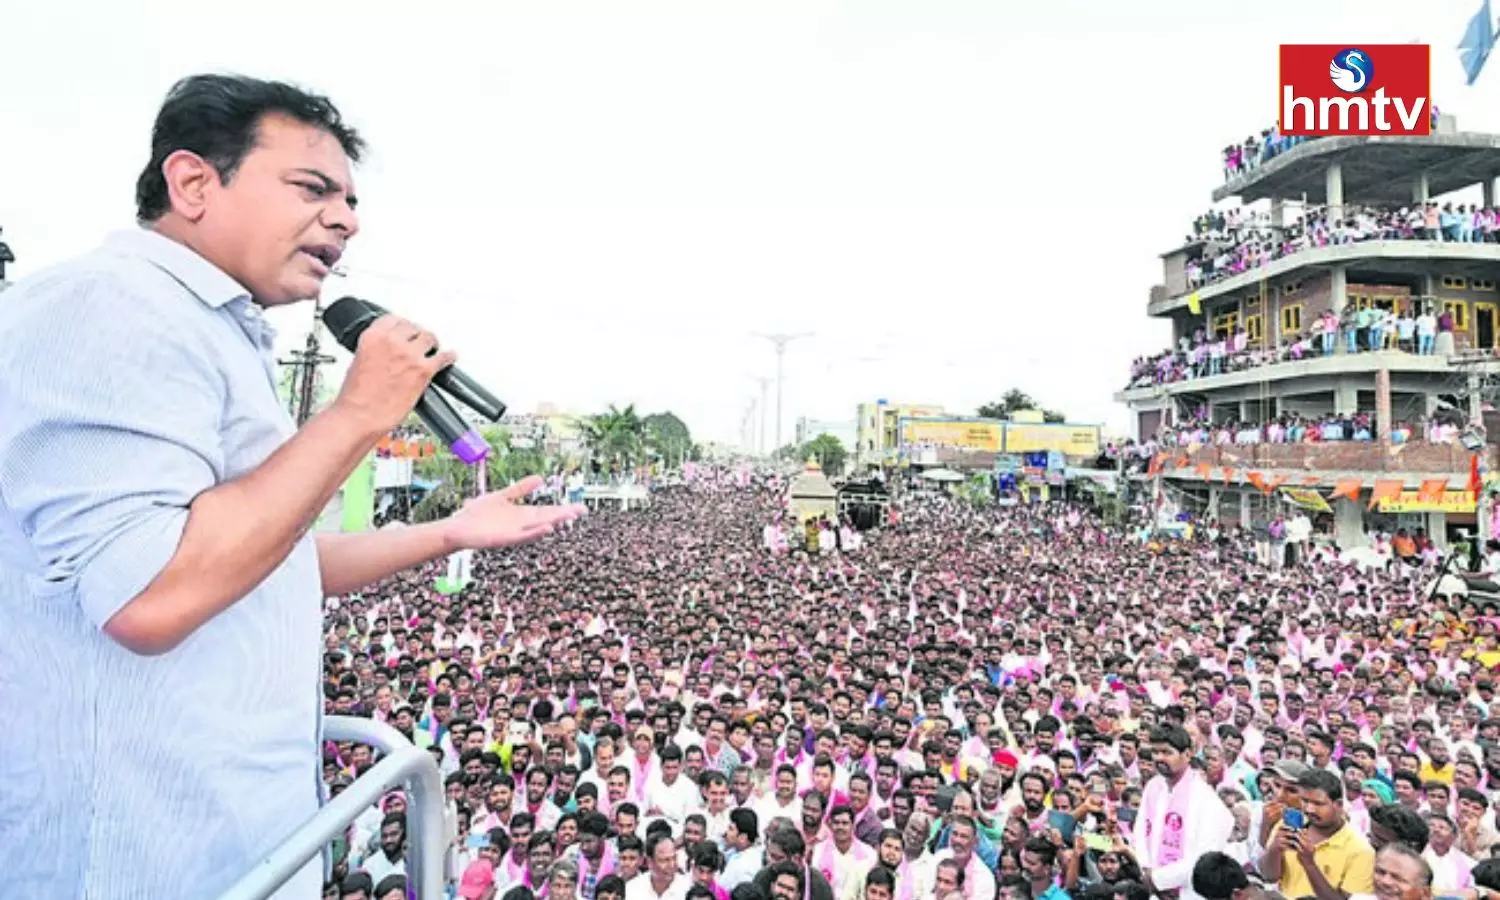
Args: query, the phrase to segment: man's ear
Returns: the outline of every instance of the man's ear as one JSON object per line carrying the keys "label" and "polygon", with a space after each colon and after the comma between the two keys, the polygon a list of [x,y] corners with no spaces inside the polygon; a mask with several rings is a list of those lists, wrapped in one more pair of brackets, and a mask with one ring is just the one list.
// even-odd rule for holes
{"label": "man's ear", "polygon": [[201,156],[186,150],[178,150],[169,155],[163,162],[162,171],[173,210],[190,221],[196,222],[204,215],[207,190],[220,184],[218,172]]}

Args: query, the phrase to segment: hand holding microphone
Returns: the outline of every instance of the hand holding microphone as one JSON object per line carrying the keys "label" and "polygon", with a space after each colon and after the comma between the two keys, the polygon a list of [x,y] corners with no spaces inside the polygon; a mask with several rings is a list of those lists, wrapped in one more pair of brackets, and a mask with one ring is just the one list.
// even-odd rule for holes
{"label": "hand holding microphone", "polygon": [[335,402],[367,424],[371,433],[385,433],[397,427],[411,412],[439,369],[452,364],[457,355],[451,351],[433,352],[437,345],[436,337],[399,316],[386,316],[374,320],[358,337],[354,359]]}
{"label": "hand holding microphone", "polygon": [[463,462],[474,465],[488,454],[489,444],[465,423],[438,387],[492,421],[498,421],[506,409],[505,404],[454,365],[455,354],[438,351],[435,337],[411,323],[390,315],[378,305],[353,297],[344,297],[330,305],[323,315],[323,322],[340,344],[355,353],[355,362],[339,398],[343,402],[348,391],[357,410],[365,402],[374,416],[370,419],[382,432],[396,427],[409,411],[414,411],[432,434],[440,439]]}

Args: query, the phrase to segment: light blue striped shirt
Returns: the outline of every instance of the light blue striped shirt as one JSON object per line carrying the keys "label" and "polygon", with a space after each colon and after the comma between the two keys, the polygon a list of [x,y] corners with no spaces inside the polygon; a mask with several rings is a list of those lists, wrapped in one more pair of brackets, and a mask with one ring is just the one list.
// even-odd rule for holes
{"label": "light blue striped shirt", "polygon": [[[161,571],[175,551],[195,496],[257,467],[295,431],[277,396],[272,331],[240,285],[194,252],[149,230],[114,234],[99,251],[14,284],[0,299],[0,714],[8,723],[0,747],[0,895],[24,897],[156,900],[215,897],[317,809],[320,772],[320,575],[311,535],[262,585],[166,655],[138,657],[105,637],[100,628]],[[321,868],[316,859],[281,896],[317,897]]]}

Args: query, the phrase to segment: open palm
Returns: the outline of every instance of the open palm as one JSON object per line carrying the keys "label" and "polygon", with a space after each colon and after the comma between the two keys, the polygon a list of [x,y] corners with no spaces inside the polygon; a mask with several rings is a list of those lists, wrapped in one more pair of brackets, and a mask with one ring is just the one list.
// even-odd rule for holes
{"label": "open palm", "polygon": [[541,477],[531,476],[499,491],[478,496],[467,501],[447,522],[450,541],[459,547],[469,549],[488,549],[525,544],[552,533],[560,526],[585,514],[587,510],[583,505],[535,506],[518,505],[520,501],[542,486]]}

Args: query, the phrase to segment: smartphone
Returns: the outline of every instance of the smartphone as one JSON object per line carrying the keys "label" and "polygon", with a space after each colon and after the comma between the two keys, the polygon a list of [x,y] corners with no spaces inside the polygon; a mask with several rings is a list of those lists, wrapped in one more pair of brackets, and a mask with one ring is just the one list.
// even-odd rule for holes
{"label": "smartphone", "polygon": [[1133,824],[1136,818],[1137,810],[1135,807],[1127,806],[1122,805],[1116,808],[1116,818],[1119,823],[1124,824]]}
{"label": "smartphone", "polygon": [[1305,828],[1305,815],[1301,809],[1287,808],[1283,810],[1282,821],[1283,827],[1292,830],[1301,830]]}

